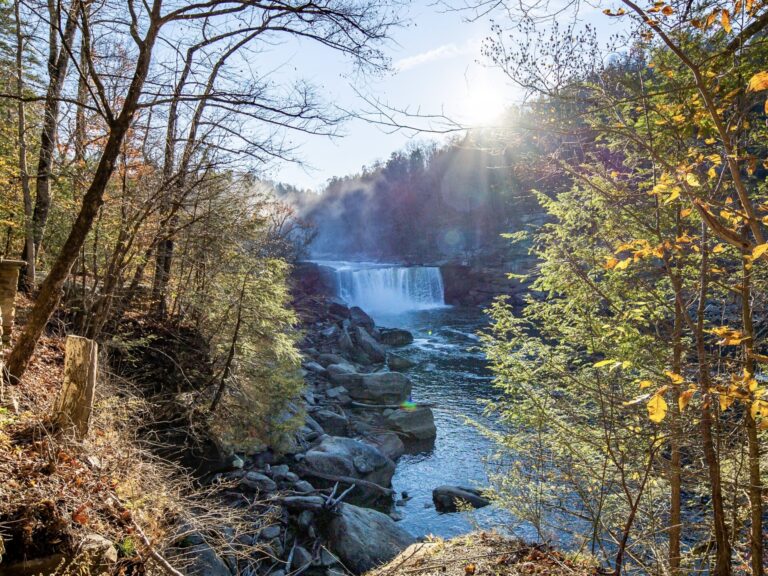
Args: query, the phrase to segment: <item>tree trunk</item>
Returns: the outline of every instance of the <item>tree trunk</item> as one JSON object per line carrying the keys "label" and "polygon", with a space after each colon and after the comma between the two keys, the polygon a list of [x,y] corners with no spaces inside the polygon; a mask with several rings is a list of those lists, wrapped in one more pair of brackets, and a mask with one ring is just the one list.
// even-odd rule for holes
{"label": "tree trunk", "polygon": [[23,56],[24,42],[21,25],[19,0],[15,0],[14,5],[14,12],[16,24],[16,64],[18,107],[18,136],[19,158],[19,171],[23,197],[25,224],[25,243],[22,259],[27,263],[21,273],[19,284],[19,289],[26,293],[30,293],[34,290],[36,279],[33,210],[33,206],[29,180],[27,161],[26,127],[25,104],[23,100],[24,84]]}
{"label": "tree trunk", "polygon": [[697,312],[695,337],[699,369],[699,383],[702,400],[700,412],[700,428],[702,439],[702,447],[708,471],[713,512],[714,530],[716,545],[716,562],[713,572],[713,576],[731,576],[731,549],[725,517],[722,489],[720,465],[713,438],[712,400],[710,389],[710,371],[705,339],[705,313],[708,290],[709,271],[707,231],[706,224],[702,222],[701,235],[701,254],[700,291]]}
{"label": "tree trunk", "polygon": [[[762,486],[760,466],[760,447],[756,422],[752,416],[749,404],[745,411],[745,425],[747,434],[748,450],[749,484],[750,518],[751,522],[750,541],[752,576],[763,576],[764,572],[763,561],[763,539],[762,518],[763,514],[762,495]],[[747,383],[753,379],[755,374],[755,361],[753,356],[754,336],[751,302],[751,282],[752,264],[745,254],[743,258],[742,273],[742,321],[743,333],[745,338],[743,346],[744,358],[744,376]]]}
{"label": "tree trunk", "polygon": [[123,139],[131,124],[148,73],[153,48],[158,34],[160,22],[160,2],[155,2],[151,21],[146,36],[141,44],[135,71],[121,111],[110,127],[109,135],[91,183],[83,199],[80,211],[60,252],[42,286],[25,328],[8,358],[8,376],[12,382],[18,382],[25,372],[40,337],[51,315],[59,303],[63,286],[103,202],[103,195],[114,169],[116,160],[120,153]]}
{"label": "tree trunk", "polygon": [[[680,390],[678,386],[673,386],[671,410],[672,414],[671,426],[670,485],[670,516],[669,539],[669,563],[672,576],[680,575],[680,564],[681,556],[680,545],[682,529],[681,500],[681,444],[682,438],[681,415],[679,407]],[[683,325],[682,312],[678,299],[676,297],[673,336],[673,348],[672,371],[676,374],[680,374],[682,363],[682,329]]]}
{"label": "tree trunk", "polygon": [[43,113],[43,126],[41,131],[36,183],[36,198],[33,215],[33,225],[35,254],[39,253],[40,246],[50,207],[50,180],[53,157],[57,138],[57,128],[61,94],[65,80],[74,36],[77,28],[77,18],[80,8],[80,0],[72,0],[62,37],[62,45],[59,50],[57,39],[60,33],[59,26],[60,19],[53,1],[49,1],[50,33],[51,43],[48,63],[49,81]]}

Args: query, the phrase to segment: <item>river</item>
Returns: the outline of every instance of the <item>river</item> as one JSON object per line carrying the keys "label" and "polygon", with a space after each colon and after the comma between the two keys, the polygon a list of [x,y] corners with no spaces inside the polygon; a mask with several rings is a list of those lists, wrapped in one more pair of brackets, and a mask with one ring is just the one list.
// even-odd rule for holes
{"label": "river", "polygon": [[407,373],[413,383],[413,400],[435,404],[434,412],[437,434],[434,446],[419,452],[405,455],[398,461],[392,486],[399,492],[407,492],[411,499],[397,509],[402,515],[401,525],[418,538],[430,534],[442,537],[453,537],[480,528],[496,528],[533,540],[536,534],[531,527],[520,524],[494,505],[467,513],[438,513],[432,503],[432,489],[444,484],[486,488],[495,450],[494,442],[482,434],[472,422],[492,428],[496,423],[484,414],[481,402],[496,395],[476,334],[488,321],[480,309],[451,307],[444,304],[440,274],[438,268],[406,267],[382,264],[318,261],[337,271],[337,293],[351,305],[358,305],[371,315],[379,326],[405,328],[414,334],[414,344],[398,349],[397,353],[418,363]]}

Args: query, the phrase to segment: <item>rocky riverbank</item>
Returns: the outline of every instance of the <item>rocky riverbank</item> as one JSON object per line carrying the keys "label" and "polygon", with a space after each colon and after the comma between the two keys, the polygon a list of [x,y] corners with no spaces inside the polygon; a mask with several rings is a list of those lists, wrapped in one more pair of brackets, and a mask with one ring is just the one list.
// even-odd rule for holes
{"label": "rocky riverbank", "polygon": [[[435,441],[436,429],[431,408],[411,402],[412,384],[406,373],[413,363],[396,353],[399,347],[412,343],[413,337],[407,330],[380,328],[361,308],[349,307],[331,298],[316,295],[300,303],[305,323],[305,336],[301,346],[304,359],[302,367],[307,389],[291,407],[292,415],[304,419],[299,431],[285,436],[270,450],[256,455],[232,457],[230,470],[213,474],[211,483],[229,485],[233,503],[240,497],[262,501],[272,508],[269,512],[274,521],[254,535],[253,540],[262,542],[270,553],[263,557],[258,573],[280,576],[296,572],[332,576],[348,572],[359,574],[385,563],[416,540],[396,523],[400,516],[397,504],[408,499],[408,494],[395,494],[391,482],[398,458],[407,451],[423,449]],[[211,551],[193,554],[189,574],[223,576],[240,572],[237,559],[223,557]]]}

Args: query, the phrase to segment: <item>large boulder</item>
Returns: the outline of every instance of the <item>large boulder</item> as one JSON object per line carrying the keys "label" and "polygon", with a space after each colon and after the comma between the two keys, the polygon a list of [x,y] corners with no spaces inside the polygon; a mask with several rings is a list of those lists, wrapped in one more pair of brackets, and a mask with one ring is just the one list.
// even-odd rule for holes
{"label": "large boulder", "polygon": [[324,475],[358,478],[377,484],[383,487],[390,487],[395,468],[394,462],[375,447],[355,439],[329,436],[322,439],[320,444],[306,453],[302,465],[310,476],[314,471]]}
{"label": "large boulder", "polygon": [[386,357],[386,351],[369,333],[366,329],[360,326],[357,326],[354,331],[355,339],[359,347],[373,363],[381,363],[385,361]]}
{"label": "large boulder", "polygon": [[350,309],[350,317],[353,324],[363,327],[367,332],[371,333],[375,327],[375,323],[373,319],[359,307],[355,306]]}
{"label": "large boulder", "polygon": [[343,381],[337,383],[344,386],[348,389],[350,397],[355,400],[371,404],[400,404],[409,398],[412,390],[412,385],[410,380],[402,374],[397,372],[379,372],[370,374],[354,375],[346,375]]}
{"label": "large boulder", "polygon": [[405,447],[403,442],[396,432],[382,432],[380,433],[372,434],[365,437],[364,441],[378,448],[381,452],[394,461],[400,458],[405,452]]}
{"label": "large boulder", "polygon": [[430,440],[436,438],[436,427],[434,421],[434,417],[431,409],[426,407],[398,409],[388,415],[387,420],[388,426],[406,440],[413,440],[417,441]]}
{"label": "large boulder", "polygon": [[327,526],[327,537],[335,554],[340,558],[345,566],[355,573],[362,574],[390,560],[416,541],[411,535],[399,526],[388,516],[377,511],[344,504],[339,515],[334,517]]}
{"label": "large boulder", "polygon": [[409,331],[401,329],[381,329],[380,334],[380,342],[385,345],[398,347],[399,346],[404,346],[412,343],[414,339],[413,335]]}
{"label": "large boulder", "polygon": [[480,508],[489,505],[490,501],[484,497],[479,490],[467,487],[457,486],[450,486],[444,485],[433,490],[433,500],[435,507],[438,512],[457,512],[459,502],[466,503],[475,508]]}

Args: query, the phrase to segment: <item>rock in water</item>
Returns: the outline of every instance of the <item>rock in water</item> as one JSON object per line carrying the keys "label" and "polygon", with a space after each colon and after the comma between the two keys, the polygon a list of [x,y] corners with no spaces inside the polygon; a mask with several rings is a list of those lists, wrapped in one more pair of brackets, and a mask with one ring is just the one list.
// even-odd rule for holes
{"label": "rock in water", "polygon": [[333,517],[328,526],[328,538],[334,553],[342,560],[343,564],[355,573],[361,574],[390,560],[415,541],[411,535],[395,523],[390,517],[375,510],[361,508],[348,504],[343,504],[340,516]]}
{"label": "rock in water", "polygon": [[436,438],[436,428],[433,414],[430,408],[423,407],[412,409],[399,409],[391,413],[387,418],[387,424],[402,437],[406,440],[430,440]]}
{"label": "rock in water", "polygon": [[406,330],[400,329],[381,329],[380,340],[381,343],[386,345],[398,347],[407,345],[412,343],[414,339],[412,333]]}
{"label": "rock in water", "polygon": [[387,354],[387,364],[390,370],[395,371],[402,372],[407,370],[415,366],[415,363],[408,359],[394,354]]}
{"label": "rock in water", "polygon": [[433,490],[433,501],[438,512],[456,512],[458,509],[458,502],[465,502],[475,508],[480,508],[489,505],[490,501],[482,495],[479,490],[467,487],[455,486],[449,486],[441,486]]}

